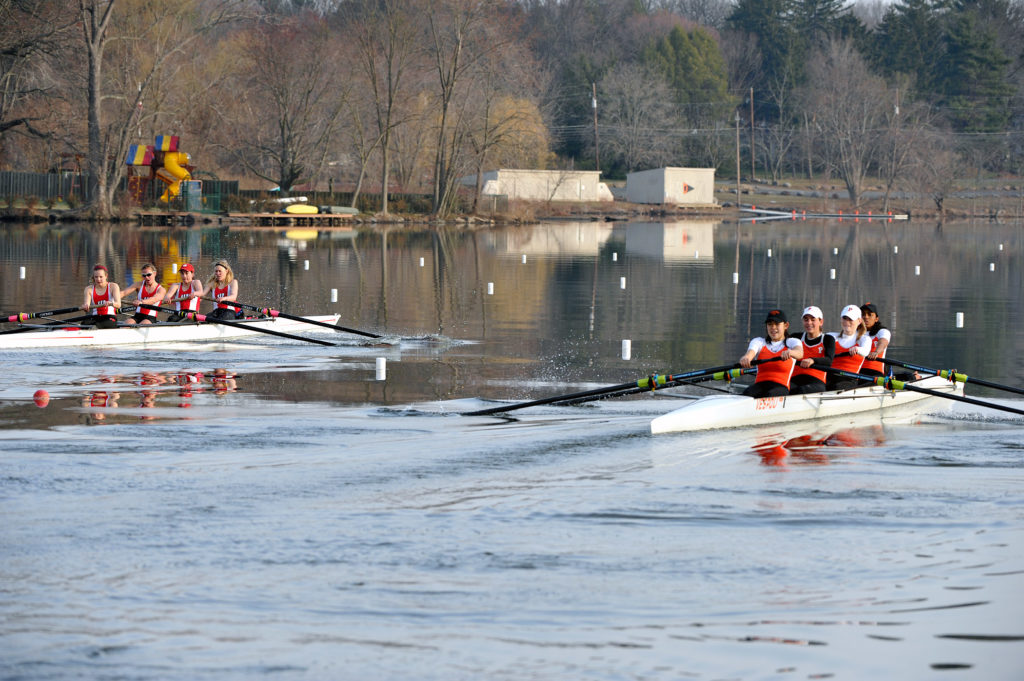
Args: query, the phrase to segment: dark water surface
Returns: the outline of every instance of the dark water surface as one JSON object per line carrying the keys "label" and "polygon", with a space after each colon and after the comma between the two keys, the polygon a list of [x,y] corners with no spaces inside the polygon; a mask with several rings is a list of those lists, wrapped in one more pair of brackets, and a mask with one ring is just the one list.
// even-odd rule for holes
{"label": "dark water surface", "polygon": [[[230,260],[242,284],[241,300],[298,314],[340,312],[342,325],[383,334],[381,341],[311,329],[310,334],[340,343],[332,348],[263,336],[234,343],[75,350],[0,350],[0,679],[1024,679],[1024,474],[1024,422],[1016,415],[957,403],[915,419],[860,419],[682,435],[649,436],[648,422],[686,399],[658,394],[570,407],[545,406],[514,412],[512,418],[460,416],[495,399],[524,400],[733,362],[770,307],[782,306],[794,321],[807,303],[821,306],[836,329],[841,306],[873,300],[895,333],[889,356],[1024,387],[1024,230],[1021,225],[846,222],[556,223],[501,229],[295,232],[213,229],[162,231],[5,226],[0,232],[0,313],[75,306],[97,260],[124,286],[148,260],[171,282],[171,265],[191,260],[205,279],[218,257]],[[1024,401],[1010,393],[968,386],[967,394],[1020,409]],[[377,380],[376,359],[386,360],[386,380]],[[50,396],[42,409],[32,399],[40,388]]]}

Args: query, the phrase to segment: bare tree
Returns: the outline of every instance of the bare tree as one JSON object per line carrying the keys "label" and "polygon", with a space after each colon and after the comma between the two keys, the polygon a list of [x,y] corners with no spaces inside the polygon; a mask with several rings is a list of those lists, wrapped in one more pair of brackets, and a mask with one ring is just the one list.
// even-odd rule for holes
{"label": "bare tree", "polygon": [[911,183],[916,192],[928,196],[941,216],[945,213],[944,201],[953,192],[960,167],[960,159],[950,143],[952,138],[948,131],[930,130],[922,135],[918,145],[913,148],[913,153],[909,169]]}
{"label": "bare tree", "polygon": [[871,163],[875,159],[879,130],[886,128],[885,115],[890,104],[885,97],[887,90],[884,81],[870,74],[865,63],[849,41],[831,41],[824,52],[811,59],[809,66],[809,82],[803,93],[807,108],[811,111],[826,160],[843,180],[855,209],[860,206],[864,181]]}
{"label": "bare tree", "polygon": [[400,115],[406,93],[405,78],[418,49],[417,34],[417,19],[408,3],[398,0],[355,0],[343,6],[343,17],[348,20],[351,37],[358,47],[360,73],[373,101],[381,151],[381,213],[389,213],[388,202],[393,131],[404,122]]}
{"label": "bare tree", "polygon": [[337,62],[331,35],[323,21],[307,15],[281,20],[274,24],[264,24],[247,34],[238,49],[240,61],[232,91],[238,93],[226,111],[231,115],[223,121],[225,134],[220,144],[230,150],[236,161],[256,176],[275,183],[285,195],[300,181],[314,179],[323,168],[340,120],[349,85],[336,68]]}
{"label": "bare tree", "polygon": [[499,49],[488,52],[477,62],[473,79],[474,95],[470,100],[473,104],[467,140],[470,150],[472,167],[476,181],[472,210],[476,212],[482,190],[483,171],[489,163],[504,167],[545,168],[549,152],[549,139],[540,109],[530,96],[545,90],[548,77],[528,55],[522,45],[504,43]]}
{"label": "bare tree", "polygon": [[39,126],[46,117],[46,108],[31,105],[44,98],[54,98],[55,82],[47,73],[47,61],[41,57],[54,55],[69,37],[73,23],[65,11],[65,3],[55,0],[0,0],[0,140],[6,134],[15,130],[37,138],[49,137],[49,133]]}
{"label": "bare tree", "polygon": [[601,142],[607,157],[621,164],[628,172],[647,166],[666,165],[674,155],[674,149],[665,143],[666,133],[681,126],[681,121],[675,110],[673,92],[665,79],[653,71],[637,65],[628,64],[613,68],[599,85]]}
{"label": "bare tree", "polygon": [[78,0],[78,16],[83,32],[86,62],[87,136],[87,160],[93,216],[102,219],[112,216],[113,194],[125,166],[124,161],[132,134],[139,129],[143,114],[140,105],[164,69],[174,65],[177,59],[186,59],[192,46],[215,28],[240,18],[245,0],[151,0],[145,3],[120,3],[116,0]]}

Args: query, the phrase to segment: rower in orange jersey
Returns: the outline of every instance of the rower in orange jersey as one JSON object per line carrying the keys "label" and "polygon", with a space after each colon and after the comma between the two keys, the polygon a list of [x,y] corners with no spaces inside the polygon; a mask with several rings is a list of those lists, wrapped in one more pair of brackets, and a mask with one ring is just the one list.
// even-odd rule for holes
{"label": "rower in orange jersey", "polygon": [[[848,305],[841,311],[841,332],[830,332],[835,338],[836,345],[832,368],[854,373],[859,373],[865,358],[870,352],[871,346],[871,340],[863,320],[860,307],[855,305]],[[858,380],[830,373],[827,380],[827,386],[829,390],[846,390],[858,386]]]}
{"label": "rower in orange jersey", "polygon": [[[147,305],[160,306],[166,290],[157,280],[157,272],[155,266],[147,262],[141,269],[142,280],[121,292],[124,297],[133,292],[138,291],[137,296],[138,302]],[[157,321],[158,310],[139,306],[131,319],[127,320],[127,324],[150,324]]]}
{"label": "rower in orange jersey", "polygon": [[869,302],[861,305],[862,316],[871,342],[871,348],[861,369],[860,374],[875,376],[886,376],[885,364],[880,359],[885,357],[886,350],[891,340],[891,331],[880,323],[876,305]]}
{"label": "rower in orange jersey", "polygon": [[120,288],[116,283],[108,281],[109,273],[106,267],[101,264],[96,264],[92,271],[92,283],[85,288],[82,310],[92,314],[87,323],[93,324],[98,328],[117,328],[117,314],[121,304]]}
{"label": "rower in orange jersey", "polygon": [[742,394],[756,398],[784,396],[790,394],[790,382],[796,361],[803,358],[803,345],[798,339],[788,337],[789,324],[785,314],[780,310],[776,309],[769,312],[765,320],[766,332],[765,337],[755,337],[750,341],[747,351],[738,361],[743,368],[750,368],[754,360],[778,360],[759,364],[755,381]]}
{"label": "rower in orange jersey", "polygon": [[816,306],[808,306],[803,312],[802,318],[804,333],[799,337],[803,347],[803,357],[794,369],[790,387],[790,394],[803,394],[825,391],[827,378],[826,368],[831,366],[835,352],[835,340],[833,336],[823,333],[823,312]]}

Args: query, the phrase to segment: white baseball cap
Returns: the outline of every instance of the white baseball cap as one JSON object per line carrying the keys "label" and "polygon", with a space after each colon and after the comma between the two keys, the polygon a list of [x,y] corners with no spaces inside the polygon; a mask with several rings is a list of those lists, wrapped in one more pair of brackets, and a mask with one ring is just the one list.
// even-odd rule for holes
{"label": "white baseball cap", "polygon": [[807,306],[803,311],[801,317],[809,315],[819,319],[824,319],[824,316],[820,308],[816,306]]}
{"label": "white baseball cap", "polygon": [[861,319],[862,315],[860,307],[856,305],[848,305],[844,307],[841,313],[841,317],[846,317],[850,319],[855,321]]}

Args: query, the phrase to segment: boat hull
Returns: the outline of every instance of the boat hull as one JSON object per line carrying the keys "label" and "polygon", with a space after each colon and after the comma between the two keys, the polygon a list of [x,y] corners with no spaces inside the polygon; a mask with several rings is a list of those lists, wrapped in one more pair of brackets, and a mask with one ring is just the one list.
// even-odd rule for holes
{"label": "boat hull", "polygon": [[[835,417],[898,408],[903,416],[908,409],[917,408],[918,414],[950,402],[942,398],[908,390],[891,391],[878,386],[867,386],[853,390],[755,399],[740,395],[719,395],[706,397],[654,419],[651,423],[651,433],[656,434],[763,425]],[[910,384],[917,387],[947,394],[963,395],[963,386],[940,377],[928,377]]]}
{"label": "boat hull", "polygon": [[[308,333],[318,331],[317,327],[298,321],[278,317],[243,320],[229,325],[210,322],[163,323],[126,326],[110,329],[87,328],[83,329],[57,327],[53,330],[37,331],[0,335],[0,349],[34,349],[133,345],[147,345],[163,343],[202,341],[211,342],[254,336],[268,336],[259,330],[290,333]],[[320,315],[306,318],[314,321],[332,324],[337,324],[340,315]]]}

